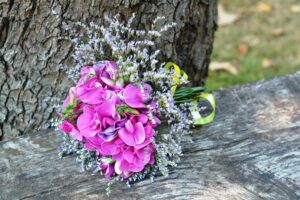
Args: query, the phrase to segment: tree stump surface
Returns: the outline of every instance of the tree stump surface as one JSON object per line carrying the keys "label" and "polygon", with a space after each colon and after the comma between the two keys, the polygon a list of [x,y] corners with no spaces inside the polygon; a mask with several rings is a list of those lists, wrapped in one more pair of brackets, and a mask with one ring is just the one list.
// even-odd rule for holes
{"label": "tree stump surface", "polygon": [[[172,169],[169,177],[158,177],[153,184],[148,180],[137,183],[130,188],[123,184],[115,184],[110,199],[219,199],[223,200],[244,199],[270,199],[279,200],[300,199],[300,98],[300,72],[294,74],[272,79],[219,90],[214,93],[217,103],[217,111],[215,121],[208,125],[194,129],[193,134],[193,143],[184,143],[184,155],[178,167]],[[92,175],[88,172],[81,173],[73,155],[68,156],[59,161],[56,150],[61,141],[61,135],[51,130],[46,130],[0,143],[0,199],[108,199],[105,192],[107,181],[99,175]]]}
{"label": "tree stump surface", "polygon": [[196,85],[203,84],[206,77],[213,45],[214,33],[217,26],[217,0],[153,0],[149,1],[139,0],[93,0],[88,1],[76,0],[52,0],[0,0],[0,133],[0,140],[6,140],[21,135],[34,132],[41,128],[47,128],[47,122],[55,112],[52,100],[65,96],[71,83],[66,77],[66,70],[75,64],[72,57],[73,53],[73,47],[70,42],[60,37],[67,34],[62,25],[63,21],[70,25],[79,21],[87,24],[92,21],[103,25],[105,15],[112,17],[119,14],[125,22],[134,12],[137,16],[132,28],[143,29],[149,29],[150,24],[158,16],[165,16],[168,23],[174,22],[178,25],[165,34],[157,43],[156,48],[161,50],[161,62],[173,61],[180,65],[190,75],[188,79]]}

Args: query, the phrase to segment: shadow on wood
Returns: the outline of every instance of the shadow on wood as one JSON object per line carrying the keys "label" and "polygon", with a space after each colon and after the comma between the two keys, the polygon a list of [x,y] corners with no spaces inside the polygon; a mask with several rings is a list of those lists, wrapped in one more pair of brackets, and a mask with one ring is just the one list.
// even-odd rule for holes
{"label": "shadow on wood", "polygon": [[[185,144],[184,155],[178,167],[173,169],[169,177],[159,177],[152,185],[148,179],[136,184],[130,189],[124,184],[115,185],[110,199],[231,199],[300,199],[300,148],[299,144],[300,136],[300,72],[295,74],[254,83],[220,90],[214,93],[217,100],[217,112],[215,121],[211,124],[194,130],[193,137],[194,142]],[[88,173],[80,173],[73,156],[57,160],[56,149],[61,140],[56,132],[50,130],[0,143],[0,199],[108,199],[105,195],[106,181],[99,175],[92,176]]]}

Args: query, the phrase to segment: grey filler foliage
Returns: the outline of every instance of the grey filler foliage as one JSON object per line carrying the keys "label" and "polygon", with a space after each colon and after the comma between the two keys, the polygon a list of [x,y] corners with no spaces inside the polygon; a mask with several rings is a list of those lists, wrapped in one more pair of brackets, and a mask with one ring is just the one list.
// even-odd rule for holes
{"label": "grey filler foliage", "polygon": [[134,26],[138,28],[147,29],[149,22],[159,16],[166,16],[167,21],[177,23],[176,27],[166,36],[162,38],[157,47],[162,51],[161,60],[171,60],[183,67],[190,76],[190,80],[196,85],[202,84],[207,74],[207,69],[212,48],[214,31],[216,30],[217,0],[175,0],[171,1],[163,0],[144,1],[140,0],[109,0],[90,1],[70,0],[62,1],[30,0],[19,1],[4,0],[0,2],[0,131],[0,139],[8,139],[43,128],[47,128],[47,122],[55,112],[52,106],[58,98],[64,96],[70,83],[66,76],[65,66],[75,65],[71,56],[73,48],[70,42],[59,38],[64,32],[62,25],[63,21],[73,24],[78,21],[87,22],[94,21],[99,24],[103,23],[104,15],[113,16],[120,14],[126,21],[132,13],[136,13],[137,20]]}

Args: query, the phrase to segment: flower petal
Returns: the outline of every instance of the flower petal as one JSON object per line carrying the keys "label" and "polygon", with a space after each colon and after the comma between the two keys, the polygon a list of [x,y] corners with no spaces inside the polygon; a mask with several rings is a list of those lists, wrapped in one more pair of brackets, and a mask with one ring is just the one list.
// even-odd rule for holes
{"label": "flower petal", "polygon": [[121,140],[126,144],[130,146],[134,146],[135,145],[135,141],[132,133],[128,132],[125,128],[121,128],[118,132],[118,134]]}
{"label": "flower petal", "polygon": [[138,121],[142,123],[142,124],[146,124],[148,121],[148,116],[144,114],[140,114],[139,116],[138,114]]}
{"label": "flower petal", "polygon": [[121,168],[120,170],[121,161],[116,160],[118,161],[115,162],[114,169],[117,174],[121,174],[122,172]]}
{"label": "flower petal", "polygon": [[106,170],[105,177],[106,178],[111,178],[112,174],[115,172],[114,167],[113,163],[112,165],[111,163]]}
{"label": "flower petal", "polygon": [[145,131],[143,126],[142,123],[139,122],[135,124],[134,129],[135,127],[134,134],[134,139],[136,144],[140,144],[144,142],[146,138]]}
{"label": "flower petal", "polygon": [[125,103],[129,106],[135,108],[141,108],[145,107],[145,103],[144,105],[142,95],[140,90],[141,89],[137,87],[132,85],[133,84],[128,84],[124,90],[123,95]]}
{"label": "flower petal", "polygon": [[95,137],[93,136],[97,135],[97,133],[101,130],[95,129],[93,129],[88,127],[84,129],[82,129],[81,128],[80,133],[82,136],[89,137]]}
{"label": "flower petal", "polygon": [[125,159],[121,161],[120,164],[120,170],[122,171],[126,171],[130,169],[130,163],[128,163]]}
{"label": "flower petal", "polygon": [[133,133],[134,132],[134,128],[130,120],[128,120],[125,125],[126,131],[130,132],[128,133]]}
{"label": "flower petal", "polygon": [[115,104],[114,104],[110,101],[106,101],[104,102],[99,106],[95,106],[95,108],[100,117],[113,117],[111,116],[115,115],[116,111]]}
{"label": "flower petal", "polygon": [[81,130],[85,129],[89,127],[92,121],[92,119],[91,115],[87,114],[88,113],[84,113],[80,115],[77,120],[77,126],[79,130]]}
{"label": "flower petal", "polygon": [[135,154],[134,156],[134,151],[132,147],[130,148],[129,148],[123,152],[123,155],[124,159],[130,163],[133,163],[134,158]]}
{"label": "flower petal", "polygon": [[98,104],[102,102],[105,95],[105,92],[102,87],[100,82],[95,78],[93,78],[86,82],[85,84],[81,85],[76,88],[76,92],[80,100],[85,103],[92,104]]}
{"label": "flower petal", "polygon": [[106,142],[112,141],[117,135],[116,133],[116,129],[115,128],[111,126],[111,127],[106,128],[105,130],[99,133],[99,137],[100,137]]}
{"label": "flower petal", "polygon": [[70,121],[69,123],[66,119],[65,121],[62,121],[64,122],[60,124],[59,127],[60,130],[66,133],[68,133],[72,131],[72,127],[70,123]]}
{"label": "flower petal", "polygon": [[109,155],[115,155],[119,153],[120,151],[120,149],[119,145],[114,144],[112,140],[111,142],[106,142],[102,143],[101,148],[101,152],[104,153],[102,154],[106,156]]}

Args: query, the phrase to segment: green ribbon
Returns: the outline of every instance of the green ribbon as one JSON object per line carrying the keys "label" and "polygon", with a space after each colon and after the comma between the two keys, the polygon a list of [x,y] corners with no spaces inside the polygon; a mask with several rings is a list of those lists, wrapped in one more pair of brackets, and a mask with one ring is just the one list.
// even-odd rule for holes
{"label": "green ribbon", "polygon": [[165,66],[165,67],[167,71],[172,67],[173,67],[175,75],[173,77],[174,84],[171,88],[172,93],[174,94],[176,90],[177,86],[178,85],[180,81],[180,77],[183,77],[184,80],[187,80],[188,78],[187,74],[182,70],[180,68],[178,65],[172,62],[168,62]]}
{"label": "green ribbon", "polygon": [[[199,95],[198,95],[195,100],[192,101],[196,104],[194,106],[190,107],[190,111],[192,115],[194,122],[195,125],[204,125],[209,123],[212,122],[215,116],[216,104],[215,99],[213,95],[208,93],[203,93]],[[208,116],[204,117],[202,117],[198,109],[198,102],[200,98],[206,99],[211,105],[213,110]]]}
{"label": "green ribbon", "polygon": [[[196,104],[195,105],[190,107],[190,111],[192,115],[193,119],[195,125],[203,125],[212,122],[215,116],[216,103],[213,95],[208,93],[202,93],[194,97],[190,97],[191,101],[189,102],[193,102]],[[173,77],[174,85],[170,87],[173,95],[174,96],[176,90],[178,90],[177,87],[180,81],[180,77],[181,77],[185,80],[189,79],[187,75],[183,70],[182,71],[178,65],[172,62],[168,62],[165,66],[165,67],[167,71],[172,67],[173,67],[175,73]],[[206,99],[211,105],[213,110],[208,116],[204,117],[202,117],[199,111],[198,106],[198,102],[201,98]],[[186,101],[186,98],[185,100],[182,101]]]}

